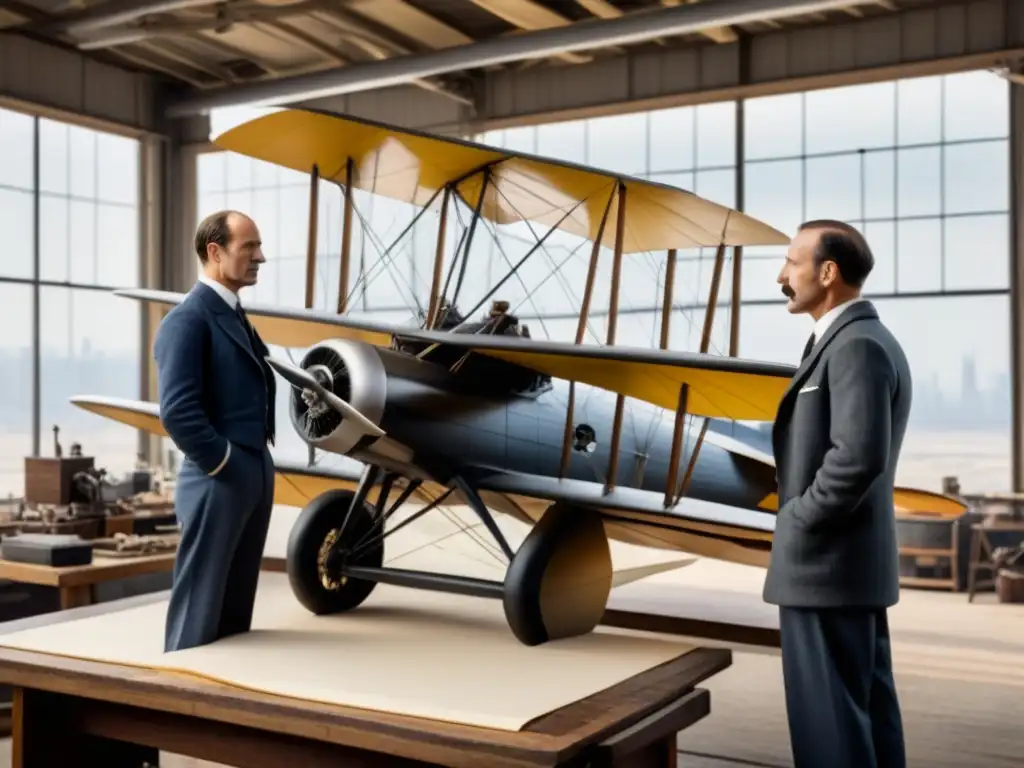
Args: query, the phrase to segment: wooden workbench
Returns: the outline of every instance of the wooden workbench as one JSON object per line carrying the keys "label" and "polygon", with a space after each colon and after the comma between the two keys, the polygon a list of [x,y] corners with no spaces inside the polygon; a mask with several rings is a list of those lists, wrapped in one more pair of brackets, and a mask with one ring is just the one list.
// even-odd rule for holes
{"label": "wooden workbench", "polygon": [[[40,768],[61,765],[102,765],[106,768],[140,768],[145,761],[156,766],[160,750],[246,768],[279,768],[284,765],[413,768],[529,768],[533,766],[590,766],[608,768],[673,768],[676,764],[676,734],[710,713],[709,693],[695,686],[732,663],[728,649],[698,649],[537,720],[515,733],[294,700],[251,692],[187,676],[0,648],[0,683],[14,686],[13,737],[13,768]],[[157,593],[5,623],[0,632],[11,632],[166,599],[167,593]]]}
{"label": "wooden workbench", "polygon": [[173,569],[175,553],[131,557],[105,557],[95,554],[92,563],[78,566],[58,567],[17,562],[0,559],[0,579],[55,588],[59,591],[61,608],[65,610],[91,604],[93,600],[93,586],[101,583],[157,573],[168,573]]}

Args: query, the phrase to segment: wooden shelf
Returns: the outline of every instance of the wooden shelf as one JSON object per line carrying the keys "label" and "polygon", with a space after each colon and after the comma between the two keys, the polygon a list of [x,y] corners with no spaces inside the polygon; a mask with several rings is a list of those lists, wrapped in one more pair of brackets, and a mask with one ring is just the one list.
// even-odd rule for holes
{"label": "wooden shelf", "polygon": [[957,563],[957,553],[954,547],[948,549],[908,547],[900,547],[897,552],[900,558],[909,557],[918,561],[927,559],[938,560],[948,560],[950,573],[949,577],[934,577],[900,576],[900,587],[919,588],[938,588],[956,591],[957,587],[956,571]]}

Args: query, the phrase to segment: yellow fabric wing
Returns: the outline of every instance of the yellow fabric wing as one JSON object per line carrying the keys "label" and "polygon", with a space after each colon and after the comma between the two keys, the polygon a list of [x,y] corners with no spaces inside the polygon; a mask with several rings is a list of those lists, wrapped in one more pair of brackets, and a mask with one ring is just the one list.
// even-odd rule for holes
{"label": "yellow fabric wing", "polygon": [[[267,314],[256,308],[247,310],[247,316],[265,343],[282,347],[305,348],[330,339],[349,339],[361,341],[377,346],[388,346],[393,338],[390,331],[355,326],[343,323],[327,322],[313,318],[300,317],[301,312]],[[344,316],[337,316],[340,321]]]}
{"label": "yellow fabric wing", "polygon": [[680,387],[684,383],[689,386],[685,411],[696,416],[739,420],[773,420],[779,403],[788,384],[789,379],[763,374],[700,369],[625,360],[583,358],[503,350],[481,350],[482,354],[501,358],[542,372],[558,378],[582,382],[673,410],[678,407]]}
{"label": "yellow fabric wing", "polygon": [[792,366],[689,353],[667,352],[642,348],[602,347],[484,335],[410,331],[401,333],[403,337],[468,349],[481,354],[505,360],[562,379],[584,383],[673,410],[678,407],[681,384],[688,384],[686,412],[697,416],[738,420],[771,421],[795,370]]}
{"label": "yellow fabric wing", "polygon": [[[266,343],[277,346],[299,348],[305,348],[329,339],[350,339],[362,341],[377,346],[389,346],[396,327],[359,320],[346,316],[315,310],[282,308],[257,304],[246,304],[245,309],[249,320]],[[142,289],[115,290],[116,295],[162,306],[173,306],[179,304],[188,294]]]}
{"label": "yellow fabric wing", "polygon": [[966,504],[955,498],[942,494],[925,490],[897,486],[894,490],[894,502],[897,514],[931,517],[936,517],[942,519],[950,519],[958,517],[966,512],[968,508]]}
{"label": "yellow fabric wing", "polygon": [[167,433],[159,417],[159,407],[156,403],[95,396],[77,396],[71,398],[71,402],[78,407],[104,417],[142,430],[157,435],[166,437]]}
{"label": "yellow fabric wing", "polygon": [[[336,470],[325,470],[305,471],[299,466],[278,465],[276,469],[274,503],[281,505],[303,507],[311,500],[325,491],[335,489],[355,490],[359,480],[356,475]],[[93,396],[79,396],[71,398],[72,403],[83,409],[112,420],[158,435],[166,437],[167,433],[159,417],[159,407],[157,403]]]}
{"label": "yellow fabric wing", "polygon": [[[553,227],[567,213],[572,212],[557,228],[593,241],[597,238],[608,201],[620,182],[626,187],[624,253],[730,245],[777,245],[789,243],[788,236],[764,222],[686,191],[653,181],[623,177],[613,173],[447,137],[431,135],[366,120],[307,110],[292,109],[274,112],[228,130],[213,141],[219,148],[308,174],[316,166],[321,178],[345,184],[351,160],[354,188],[421,207],[450,183],[470,208],[475,208],[483,192],[482,217],[499,225],[525,220]],[[616,244],[618,196],[612,206],[600,243],[608,248]],[[491,173],[484,192],[482,171],[486,168]]]}

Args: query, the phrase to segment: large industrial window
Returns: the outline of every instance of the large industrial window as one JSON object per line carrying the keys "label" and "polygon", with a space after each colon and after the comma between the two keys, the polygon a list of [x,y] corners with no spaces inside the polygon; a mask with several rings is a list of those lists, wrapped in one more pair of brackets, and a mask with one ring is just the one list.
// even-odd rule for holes
{"label": "large industrial window", "polygon": [[[742,124],[734,101],[495,131],[475,138],[487,144],[596,166],[669,183],[762,218],[790,234],[801,221],[816,217],[842,218],[863,228],[878,262],[866,289],[910,356],[915,378],[913,416],[899,472],[899,482],[938,490],[944,474],[958,474],[965,491],[1008,489],[1011,481],[1008,271],[1009,237],[1009,96],[1005,80],[983,71],[765,97],[745,101]],[[308,177],[223,152],[199,158],[199,216],[228,205],[252,212],[263,231],[270,262],[255,293],[261,300],[299,306],[303,303]],[[502,291],[535,337],[573,340],[590,249],[582,240],[558,232]],[[390,322],[410,321],[427,294],[438,216],[426,215],[383,269],[377,249],[357,233],[353,240],[353,282],[368,274],[353,310]],[[788,316],[776,279],[785,248],[747,249],[742,254],[739,354],[747,357],[796,362],[810,329],[807,318]],[[666,253],[632,256],[622,279],[617,343],[657,347]],[[678,253],[670,343],[675,349],[698,349],[715,249]],[[544,230],[517,225],[503,228],[500,249],[488,229],[474,240],[461,307],[471,307]],[[335,307],[342,198],[335,185],[321,183],[316,307]],[[408,206],[357,194],[357,207],[382,242],[401,231],[414,214]],[[710,352],[727,355],[730,346],[732,250],[722,278]],[[602,259],[585,343],[603,343],[606,330],[610,258]],[[450,219],[449,249],[467,215]],[[285,450],[304,456],[305,448],[297,438]]]}
{"label": "large industrial window", "polygon": [[111,295],[112,288],[139,286],[140,262],[138,196],[139,146],[136,140],[0,108],[0,141],[6,161],[0,165],[0,231],[5,232],[5,246],[0,251],[0,303],[4,308],[0,337],[0,358],[7,382],[0,405],[3,441],[0,447],[0,497],[20,497],[24,489],[24,457],[34,453],[53,456],[53,427],[57,425],[65,452],[74,441],[113,474],[132,469],[139,446],[138,430],[78,410],[68,400],[74,394],[99,394],[136,399],[140,396],[141,327],[138,304]]}

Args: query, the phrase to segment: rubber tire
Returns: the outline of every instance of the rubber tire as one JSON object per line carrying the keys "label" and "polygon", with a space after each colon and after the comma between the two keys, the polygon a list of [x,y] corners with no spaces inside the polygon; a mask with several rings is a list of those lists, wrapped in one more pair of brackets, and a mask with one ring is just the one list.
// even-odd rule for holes
{"label": "rubber tire", "polygon": [[[347,490],[332,490],[319,495],[303,509],[290,533],[287,549],[287,573],[292,591],[302,605],[316,615],[326,615],[350,611],[366,600],[376,586],[376,582],[350,578],[336,590],[327,589],[321,581],[318,570],[318,559],[320,547],[332,530],[341,526],[355,492]],[[344,538],[350,546],[362,540],[373,526],[374,516],[373,507],[365,503],[353,511],[353,517],[347,524]],[[361,566],[382,567],[385,543],[381,540],[364,550],[356,564]]]}

